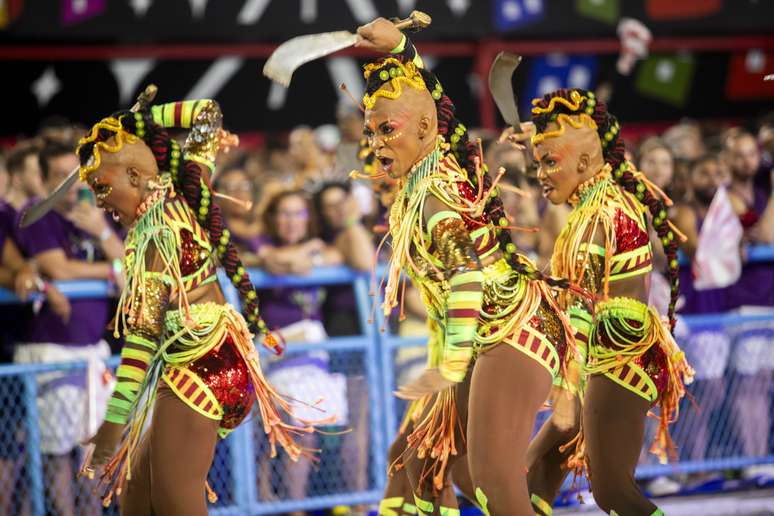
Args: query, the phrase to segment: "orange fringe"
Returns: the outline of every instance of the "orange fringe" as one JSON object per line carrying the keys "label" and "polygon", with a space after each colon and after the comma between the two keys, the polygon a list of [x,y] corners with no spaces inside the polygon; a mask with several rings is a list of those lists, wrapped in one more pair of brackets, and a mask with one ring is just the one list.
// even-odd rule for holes
{"label": "orange fringe", "polygon": [[216,503],[218,499],[218,497],[214,490],[210,486],[208,481],[205,481],[205,487],[207,495],[208,501],[212,504]]}
{"label": "orange fringe", "polygon": [[[456,397],[453,386],[438,393],[429,409],[421,420],[415,423],[414,431],[407,438],[407,447],[402,456],[397,459],[390,465],[388,474],[392,474],[403,468],[405,455],[415,450],[419,459],[432,459],[424,461],[419,480],[420,485],[426,482],[427,478],[432,476],[432,484],[434,492],[440,492],[443,487],[447,466],[450,458],[458,454],[456,441],[455,430],[459,430],[464,441],[464,430],[461,425],[456,406]],[[424,407],[417,407],[418,411]]]}

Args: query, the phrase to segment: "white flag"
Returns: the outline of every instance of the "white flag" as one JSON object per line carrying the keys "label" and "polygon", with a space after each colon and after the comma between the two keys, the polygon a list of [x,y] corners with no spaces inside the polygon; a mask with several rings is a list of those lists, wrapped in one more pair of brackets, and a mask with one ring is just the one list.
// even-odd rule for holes
{"label": "white flag", "polygon": [[699,233],[697,250],[692,267],[694,282],[694,289],[699,290],[721,288],[734,284],[740,277],[742,264],[739,250],[743,229],[732,207],[725,188],[721,186],[717,191],[710,206]]}

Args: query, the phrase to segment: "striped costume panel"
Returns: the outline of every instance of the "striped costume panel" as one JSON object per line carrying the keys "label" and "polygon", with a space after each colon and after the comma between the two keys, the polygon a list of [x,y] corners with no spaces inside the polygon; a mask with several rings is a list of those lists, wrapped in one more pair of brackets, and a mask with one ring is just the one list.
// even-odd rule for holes
{"label": "striped costume panel", "polygon": [[191,408],[206,417],[211,419],[220,420],[223,416],[223,411],[221,405],[209,387],[194,373],[185,367],[177,367],[169,366],[165,371],[163,377],[166,384]]}
{"label": "striped costume panel", "polygon": [[658,398],[658,391],[654,382],[642,368],[632,361],[631,361],[605,374],[609,378],[625,388],[631,391],[652,403]]}
{"label": "striped costume panel", "polygon": [[559,373],[560,365],[560,361],[558,353],[554,346],[543,333],[532,327],[526,325],[521,327],[517,333],[505,339],[504,342],[508,344],[531,357],[543,366],[554,377]]}
{"label": "striped costume panel", "polygon": [[631,251],[614,255],[611,261],[611,267],[610,282],[648,273],[652,270],[652,253],[650,243]]}

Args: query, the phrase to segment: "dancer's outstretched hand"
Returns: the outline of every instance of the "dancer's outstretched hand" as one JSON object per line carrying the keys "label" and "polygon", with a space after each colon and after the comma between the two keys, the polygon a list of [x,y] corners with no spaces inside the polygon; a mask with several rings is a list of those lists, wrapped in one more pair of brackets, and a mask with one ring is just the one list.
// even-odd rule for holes
{"label": "dancer's outstretched hand", "polygon": [[226,154],[228,154],[232,148],[235,148],[239,146],[239,136],[228,131],[223,129],[219,129],[219,151],[223,152]]}
{"label": "dancer's outstretched hand", "polygon": [[515,132],[513,127],[508,127],[503,131],[498,139],[498,143],[502,143],[506,142],[510,143],[517,148],[525,151],[530,149],[530,139],[535,133],[535,125],[531,122],[524,122],[520,124],[521,132]]}
{"label": "dancer's outstretched hand", "polygon": [[456,384],[454,382],[443,377],[438,368],[428,368],[415,380],[406,385],[402,386],[394,393],[397,398],[408,400],[415,400],[441,391]]}
{"label": "dancer's outstretched hand", "polygon": [[106,465],[112,457],[119,443],[124,430],[124,426],[119,424],[113,423],[105,420],[101,425],[96,434],[87,442],[95,447],[94,448],[91,457],[87,457],[81,469],[81,473],[89,478],[93,478],[96,470]]}

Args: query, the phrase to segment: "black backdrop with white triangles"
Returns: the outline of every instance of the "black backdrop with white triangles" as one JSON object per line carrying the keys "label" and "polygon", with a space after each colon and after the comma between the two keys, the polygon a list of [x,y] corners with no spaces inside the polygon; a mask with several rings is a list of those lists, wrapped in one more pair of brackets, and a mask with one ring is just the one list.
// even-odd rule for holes
{"label": "black backdrop with white triangles", "polygon": [[[227,55],[197,59],[195,50],[214,45],[277,43],[299,34],[353,28],[376,15],[400,16],[417,7],[432,14],[434,25],[414,38],[421,42],[464,42],[478,45],[482,41],[553,41],[557,39],[616,38],[616,22],[625,15],[645,22],[656,38],[683,37],[721,37],[731,41],[735,35],[774,35],[774,2],[766,0],[593,0],[34,0],[6,0],[0,4],[0,54],[5,50],[0,95],[8,113],[0,119],[0,137],[34,132],[41,118],[57,113],[84,124],[129,103],[146,82],[159,84],[159,100],[173,100],[198,95],[215,97],[223,106],[228,127],[237,131],[286,130],[300,123],[313,125],[332,122],[340,94],[337,85],[345,81],[356,93],[363,83],[358,70],[363,61],[350,57],[311,63],[298,71],[288,92],[271,85],[260,73],[264,59]],[[763,72],[774,73],[774,48],[692,53],[676,51],[660,56],[655,70],[681,69],[687,57],[688,82],[682,95],[669,94],[680,86],[668,73],[663,77],[649,78],[639,66],[630,78],[615,74],[615,55],[590,56],[588,88],[606,80],[615,87],[611,108],[626,121],[670,120],[680,116],[747,118],[756,116],[772,106],[774,88],[737,92],[748,81],[760,81]],[[459,107],[461,117],[472,126],[479,122],[474,55],[465,54],[428,60]],[[190,59],[170,59],[139,55],[128,59],[118,51],[113,57],[110,50],[145,45],[150,49],[192,44]],[[526,58],[515,79],[516,91],[525,96],[534,94],[535,73],[545,73],[545,57]],[[78,45],[78,54],[48,59],[46,53],[63,45]],[[35,50],[35,59],[16,56],[14,50]],[[648,81],[661,80],[663,84],[650,87]],[[735,59],[743,63],[741,69],[732,67]]]}

